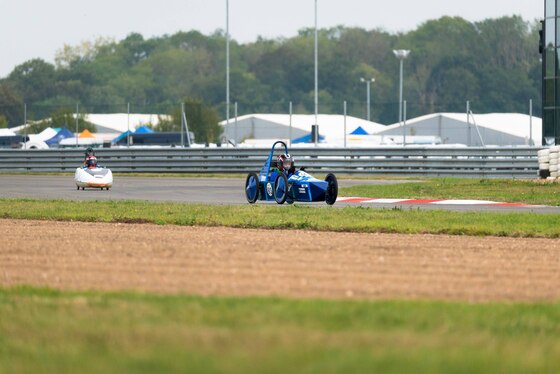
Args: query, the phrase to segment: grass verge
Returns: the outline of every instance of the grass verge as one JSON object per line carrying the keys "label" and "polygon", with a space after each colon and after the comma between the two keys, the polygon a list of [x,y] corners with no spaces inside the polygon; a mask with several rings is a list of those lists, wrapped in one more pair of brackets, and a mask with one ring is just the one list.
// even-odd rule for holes
{"label": "grass verge", "polygon": [[384,198],[442,199],[455,199],[486,200],[504,202],[522,203],[538,205],[560,206],[560,183],[549,183],[532,180],[492,179],[446,178],[430,178],[419,182],[385,185],[363,185],[340,189],[339,195],[359,197]]}
{"label": "grass verge", "polygon": [[357,207],[336,208],[328,207],[312,207],[300,205],[288,206],[268,205],[264,204],[233,206],[144,202],[140,201],[74,201],[18,199],[0,199],[0,218],[70,221],[100,222],[141,223],[211,226],[223,226],[245,228],[261,228],[274,229],[280,227],[288,229],[303,229],[323,231],[370,232],[421,234],[429,233],[434,234],[560,238],[560,228],[555,214],[454,212],[435,210],[431,211],[415,210],[387,209],[382,210]]}
{"label": "grass verge", "polygon": [[419,301],[357,301],[285,300],[273,298],[233,298],[156,295],[132,293],[68,292],[25,287],[0,288],[0,372],[54,372],[58,373],[139,372],[378,372],[389,373],[420,372],[487,373],[505,372],[510,373],[555,372],[560,355],[560,304],[477,304]]}

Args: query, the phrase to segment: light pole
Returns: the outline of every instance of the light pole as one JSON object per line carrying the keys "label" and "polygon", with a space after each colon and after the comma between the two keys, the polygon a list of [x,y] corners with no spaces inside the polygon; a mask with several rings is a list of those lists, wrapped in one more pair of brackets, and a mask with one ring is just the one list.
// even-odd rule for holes
{"label": "light pole", "polygon": [[314,101],[315,123],[316,135],[314,139],[315,146],[317,144],[319,136],[318,117],[318,58],[318,39],[317,16],[317,0],[315,0],[315,22],[314,45],[314,54],[315,70],[314,74],[315,84],[315,89],[314,87],[315,95]]}
{"label": "light pole", "polygon": [[361,82],[365,82],[366,84],[367,89],[366,90],[366,105],[367,105],[366,109],[367,117],[367,121],[370,121],[370,89],[371,83],[375,82],[375,78],[366,79],[362,77],[360,80]]}
{"label": "light pole", "polygon": [[399,100],[399,124],[403,120],[402,116],[403,104],[403,65],[404,59],[406,59],[410,53],[410,50],[404,50],[400,49],[402,50],[393,50],[393,52],[400,62],[400,79]]}
{"label": "light pole", "polygon": [[226,127],[228,130],[228,135],[229,133],[230,103],[230,44],[229,21],[229,0],[226,0]]}

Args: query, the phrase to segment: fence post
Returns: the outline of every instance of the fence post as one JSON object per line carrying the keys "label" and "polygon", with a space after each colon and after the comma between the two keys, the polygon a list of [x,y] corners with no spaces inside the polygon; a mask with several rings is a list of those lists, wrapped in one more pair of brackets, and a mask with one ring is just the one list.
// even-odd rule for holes
{"label": "fence post", "polygon": [[534,146],[533,135],[532,123],[533,113],[533,101],[534,100],[530,99],[529,106],[529,114],[530,118],[529,123],[530,130],[529,143],[530,146]]}
{"label": "fence post", "polygon": [[407,102],[405,99],[403,102],[403,146],[406,146],[406,127],[407,109]]}
{"label": "fence post", "polygon": [[79,103],[77,103],[76,106],[76,147],[78,147],[78,142],[79,124]]}
{"label": "fence post", "polygon": [[180,128],[181,134],[181,148],[184,148],[184,137],[183,133],[185,124],[185,109],[184,102],[181,102],[181,130]]}
{"label": "fence post", "polygon": [[471,145],[471,137],[470,118],[470,101],[467,100],[466,102],[467,126],[467,146],[470,147]]}
{"label": "fence post", "polygon": [[25,102],[24,104],[24,141],[24,148],[26,151],[27,147],[27,141],[25,141],[25,139],[27,136],[27,130],[28,132],[27,125],[27,106]]}
{"label": "fence post", "polygon": [[343,107],[344,115],[344,148],[348,147],[347,146],[347,102],[345,99]]}
{"label": "fence post", "polygon": [[238,102],[236,101],[234,105],[234,111],[235,118],[234,129],[235,145],[237,148],[238,142]]}
{"label": "fence post", "polygon": [[127,149],[130,145],[130,102],[128,102],[127,105]]}
{"label": "fence post", "polygon": [[293,104],[291,100],[289,103],[289,137],[288,141],[290,148],[292,144],[292,122],[293,108]]}

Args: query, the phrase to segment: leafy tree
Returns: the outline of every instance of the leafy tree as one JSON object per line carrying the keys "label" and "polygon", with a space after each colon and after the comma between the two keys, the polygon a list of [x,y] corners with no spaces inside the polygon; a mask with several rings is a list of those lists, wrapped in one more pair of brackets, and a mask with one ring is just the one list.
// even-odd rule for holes
{"label": "leafy tree", "polygon": [[154,131],[163,132],[181,132],[181,115],[182,117],[181,108],[176,107],[170,111],[170,113],[166,116],[158,116],[158,124],[154,126],[150,126]]}
{"label": "leafy tree", "polygon": [[99,56],[101,52],[105,52],[111,49],[114,44],[113,40],[109,38],[98,37],[92,41],[82,41],[79,45],[73,46],[65,44],[62,49],[56,52],[55,59],[56,67],[60,69],[68,69],[85,62],[90,62],[95,60]]}
{"label": "leafy tree", "polygon": [[9,84],[5,83],[0,83],[0,116],[2,116],[7,123],[7,126],[11,125],[12,127],[17,126],[23,123],[23,119],[24,105],[21,99],[17,94],[14,89],[11,88]]}
{"label": "leafy tree", "polygon": [[[464,101],[468,99],[457,92],[434,92],[430,90],[430,80],[434,68],[441,67],[445,60],[449,61],[453,59],[461,61],[466,60],[473,54],[478,54],[478,35],[475,25],[459,17],[442,17],[442,18],[424,23],[416,30],[411,32],[398,41],[398,49],[409,49],[414,48],[405,63],[408,79],[403,83],[407,93],[406,98],[410,102],[417,102],[419,105],[417,110],[410,113],[409,117],[428,112],[441,98],[440,94],[451,95],[457,99],[453,101]],[[395,92],[398,91],[398,82],[395,81]],[[395,62],[395,77],[398,65]]]}
{"label": "leafy tree", "polygon": [[[216,111],[212,108],[205,105],[200,99],[189,98],[184,101],[185,107],[185,114],[187,121],[188,129],[194,133],[196,142],[218,142],[221,134],[221,128],[219,124],[219,117]],[[154,128],[155,131],[168,132],[177,132],[181,131],[181,117],[182,115],[180,107],[175,107],[171,112],[168,118],[159,117],[159,123]]]}
{"label": "leafy tree", "polygon": [[479,79],[480,73],[471,62],[455,57],[450,57],[441,60],[439,64],[431,70],[431,74],[427,82],[426,89],[429,94],[428,111],[433,112],[442,111],[453,111],[460,112],[465,110],[465,100],[476,101],[479,99],[480,85]]}
{"label": "leafy tree", "polygon": [[119,44],[122,48],[122,52],[125,61],[128,66],[134,66],[140,62],[147,59],[157,46],[157,40],[153,39],[148,41],[145,41],[142,35],[137,33],[130,34]]}
{"label": "leafy tree", "polygon": [[193,131],[198,142],[218,142],[222,130],[219,124],[219,117],[216,111],[212,108],[203,104],[201,100],[197,99],[187,99],[185,103],[186,116],[189,130]]}
{"label": "leafy tree", "polygon": [[45,99],[54,94],[54,88],[56,80],[55,73],[55,66],[40,59],[33,59],[18,66],[8,75],[7,82],[11,84],[20,97],[27,103],[31,103]]}
{"label": "leafy tree", "polygon": [[530,64],[532,60],[536,61],[538,57],[536,45],[530,38],[531,26],[519,16],[513,16],[511,17],[503,17],[496,19],[488,19],[475,24],[480,34],[480,44],[486,49],[484,54],[485,60],[481,64],[501,67],[506,70],[512,69],[518,67],[526,67]]}

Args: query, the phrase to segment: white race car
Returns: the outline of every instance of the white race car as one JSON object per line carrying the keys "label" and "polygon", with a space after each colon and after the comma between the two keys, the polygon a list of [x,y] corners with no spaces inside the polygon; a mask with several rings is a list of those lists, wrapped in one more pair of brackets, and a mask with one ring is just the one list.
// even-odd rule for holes
{"label": "white race car", "polygon": [[104,188],[108,190],[112,187],[113,183],[113,178],[112,173],[110,169],[98,166],[91,168],[84,166],[76,169],[75,176],[75,180],[78,191],[81,187],[82,191],[86,188],[100,188],[102,191]]}

